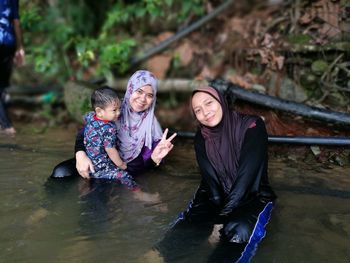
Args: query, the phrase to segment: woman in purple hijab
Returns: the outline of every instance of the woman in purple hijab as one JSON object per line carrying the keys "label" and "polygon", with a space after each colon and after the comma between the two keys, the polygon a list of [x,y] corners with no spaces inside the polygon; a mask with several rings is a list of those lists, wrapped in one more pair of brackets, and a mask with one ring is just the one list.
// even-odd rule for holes
{"label": "woman in purple hijab", "polygon": [[[167,139],[168,128],[163,132],[154,113],[155,109],[157,89],[157,79],[151,72],[144,70],[137,70],[131,77],[128,82],[126,92],[121,107],[121,116],[117,123],[117,148],[121,157],[127,164],[127,170],[129,174],[136,175],[144,171],[145,168],[159,165],[163,158],[170,152],[173,147],[172,140],[176,135],[175,133]],[[85,178],[89,178],[89,172],[94,170],[91,160],[86,156],[83,140],[83,128],[77,135],[75,148],[76,158],[65,161],[57,165],[54,169],[51,177],[58,178],[79,174]]]}
{"label": "woman in purple hijab", "polygon": [[208,262],[248,262],[255,252],[258,244],[266,234],[265,227],[269,220],[276,196],[269,185],[267,171],[268,164],[267,153],[267,133],[263,120],[257,116],[245,115],[231,110],[224,96],[213,87],[206,86],[195,89],[192,94],[191,107],[199,126],[194,142],[196,156],[201,175],[201,183],[187,209],[179,215],[173,226],[167,233],[164,238],[156,247],[158,252],[168,260],[182,256],[186,257],[186,252],[195,250],[192,246],[202,243],[199,239],[207,238],[210,243],[215,243],[216,248],[209,258]]}

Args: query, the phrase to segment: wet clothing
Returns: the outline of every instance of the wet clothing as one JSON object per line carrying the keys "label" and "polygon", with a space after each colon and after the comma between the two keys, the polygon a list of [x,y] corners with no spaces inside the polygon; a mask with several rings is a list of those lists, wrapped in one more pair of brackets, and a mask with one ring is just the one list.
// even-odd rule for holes
{"label": "wet clothing", "polygon": [[94,112],[90,112],[84,116],[86,124],[84,132],[84,144],[86,149],[86,153],[93,163],[97,171],[101,170],[101,169],[112,161],[105,150],[105,148],[111,148],[115,147],[116,133],[116,127],[114,122],[105,121],[97,118]]}
{"label": "wet clothing", "polygon": [[[141,151],[139,155],[136,158],[129,162],[127,162],[127,172],[132,175],[135,176],[141,173],[146,169],[150,167],[155,167],[156,165],[151,158],[151,155],[153,150],[157,145],[159,141],[155,141],[152,145],[152,149],[147,148],[149,147],[144,146]],[[83,127],[79,132],[77,135],[75,145],[75,153],[79,151],[86,151],[86,149],[83,142],[84,140],[84,133],[85,127]]]}
{"label": "wet clothing", "polygon": [[[201,175],[200,185],[187,209],[181,213],[163,239],[155,247],[167,261],[172,260],[179,255],[173,254],[174,248],[182,254],[195,250],[195,246],[201,243],[198,237],[208,239],[213,227],[221,226],[219,233],[220,241],[206,262],[249,262],[256,251],[258,244],[266,234],[266,224],[268,223],[276,196],[269,185],[267,174],[268,161],[267,150],[268,138],[264,122],[258,116],[246,115],[231,110],[224,95],[214,88],[209,86],[200,86],[193,91],[191,103],[196,102],[191,107],[195,116],[203,121],[199,121],[199,127],[194,140],[195,152]],[[213,126],[207,126],[203,124],[219,118],[219,122]],[[203,93],[195,98],[196,92]],[[186,237],[186,233],[192,235]]]}
{"label": "wet clothing", "polygon": [[84,144],[86,149],[86,153],[91,160],[94,166],[95,172],[90,174],[91,177],[98,179],[104,179],[117,180],[130,189],[136,189],[137,187],[136,183],[132,177],[125,171],[117,167],[109,157],[104,148],[111,148],[115,147],[116,139],[116,126],[114,122],[107,121],[101,120],[97,118],[94,112],[91,112],[85,115],[86,126],[84,133]]}
{"label": "wet clothing", "polygon": [[[265,203],[275,200],[275,195],[269,184],[267,174],[267,164],[268,160],[267,151],[267,135],[264,123],[260,118],[255,122],[255,126],[247,129],[241,149],[239,154],[236,177],[231,187],[229,192],[226,193],[221,185],[218,174],[209,161],[206,152],[204,138],[200,132],[197,133],[195,139],[195,150],[198,163],[202,176],[202,180],[198,191],[206,193],[208,199],[216,210],[216,219],[217,223],[221,223],[229,225],[233,214],[244,206],[256,200],[259,200]],[[228,228],[223,230],[224,238],[233,241],[232,238],[237,238],[228,225]],[[239,237],[238,242],[246,242],[248,238]],[[196,206],[195,202],[193,205]]]}
{"label": "wet clothing", "polygon": [[10,80],[13,64],[13,59],[15,54],[16,48],[16,38],[13,23],[13,19],[19,19],[18,6],[18,1],[14,0],[1,0],[0,3],[0,128],[9,128],[13,126],[8,116],[6,108],[6,95],[5,90],[10,84]]}
{"label": "wet clothing", "polygon": [[223,224],[220,234],[221,241],[207,262],[249,262],[244,260],[253,256],[258,244],[266,233],[265,227],[269,220],[274,201],[276,197],[269,184],[267,174],[267,135],[264,122],[258,117],[254,125],[246,131],[239,155],[236,177],[229,192],[224,192],[217,173],[209,161],[205,147],[205,141],[200,131],[197,132],[194,140],[196,156],[201,173],[201,183],[187,209],[181,213],[163,239],[155,247],[166,260],[172,260],[187,252],[196,245],[200,244],[200,239],[208,239],[214,224]]}
{"label": "wet clothing", "polygon": [[240,214],[250,203],[259,202],[266,204],[274,201],[276,197],[268,182],[267,171],[267,135],[264,123],[260,118],[256,122],[256,126],[247,130],[240,155],[238,165],[237,177],[229,193],[225,193],[222,189],[217,174],[208,160],[206,153],[204,140],[200,132],[197,132],[195,139],[195,150],[202,177],[199,188],[187,210],[183,212],[182,217],[191,221],[201,220],[200,214],[204,212],[209,213],[216,224],[224,224],[225,226],[221,232],[223,238],[229,241],[238,242],[247,242],[252,231],[252,228],[244,230],[244,233],[237,233],[235,227],[235,214]]}
{"label": "wet clothing", "polygon": [[[132,176],[136,176],[144,172],[148,168],[156,167],[156,165],[151,158],[152,151],[157,145],[159,141],[154,141],[152,145],[152,150],[145,146],[142,149],[140,153],[136,158],[131,161],[127,163],[127,172]],[[51,175],[51,177],[56,178],[61,178],[66,177],[75,176],[79,175],[76,169],[76,162],[75,157],[64,161],[55,166]],[[84,133],[85,125],[78,133],[76,138],[75,147],[75,153],[79,151],[86,151],[84,144]]]}

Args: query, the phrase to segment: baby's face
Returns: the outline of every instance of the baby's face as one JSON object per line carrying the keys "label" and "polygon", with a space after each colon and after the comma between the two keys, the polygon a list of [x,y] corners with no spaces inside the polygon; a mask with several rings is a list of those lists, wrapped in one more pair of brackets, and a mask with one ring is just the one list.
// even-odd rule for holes
{"label": "baby's face", "polygon": [[102,112],[102,119],[109,121],[115,121],[119,118],[120,114],[120,102],[121,101],[117,100],[115,102],[110,104],[103,109]]}

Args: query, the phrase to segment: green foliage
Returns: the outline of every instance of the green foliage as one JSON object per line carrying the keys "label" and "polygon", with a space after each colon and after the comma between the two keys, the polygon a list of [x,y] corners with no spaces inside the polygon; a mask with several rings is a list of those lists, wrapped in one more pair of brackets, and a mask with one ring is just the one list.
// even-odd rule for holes
{"label": "green foliage", "polygon": [[346,7],[350,7],[350,1],[348,0],[341,0],[341,5]]}
{"label": "green foliage", "polygon": [[179,15],[179,20],[183,20],[185,19],[192,13],[196,15],[203,15],[204,11],[203,6],[203,1],[199,0],[193,0],[191,1],[183,1]]}
{"label": "green foliage", "polygon": [[297,44],[301,45],[308,44],[312,39],[309,35],[305,34],[292,34],[287,37],[288,42],[292,44]]}
{"label": "green foliage", "polygon": [[[153,26],[159,23],[165,31],[167,23],[172,24],[175,20],[177,29],[183,23],[188,23],[188,18],[204,14],[204,0],[183,1],[165,0],[113,1],[78,0],[74,1],[68,0],[52,1],[42,0],[23,0],[20,7],[21,23],[24,34],[24,41],[28,63],[32,64],[37,71],[44,73],[48,77],[53,76],[58,80],[64,82],[69,78],[81,79],[86,78],[87,72],[91,75],[96,74],[123,74],[130,67],[131,55],[137,54],[136,49],[142,44],[143,34],[149,34],[145,30],[153,30],[156,35],[161,32]],[[136,35],[139,40],[135,39]]]}
{"label": "green foliage", "polygon": [[81,104],[80,111],[81,112],[85,113],[91,111],[91,107],[90,98],[86,97],[86,98],[82,100]]}
{"label": "green foliage", "polygon": [[35,26],[41,19],[41,17],[39,13],[39,8],[34,6],[29,10],[23,10],[21,13],[21,23],[22,23],[21,27],[26,31],[30,29],[31,28],[35,27]]}
{"label": "green foliage", "polygon": [[75,47],[78,60],[83,67],[87,67],[89,66],[91,62],[95,60],[95,55],[94,50],[96,49],[96,45],[97,45],[96,41],[92,39],[87,39],[83,38],[81,39],[76,41]]}
{"label": "green foliage", "polygon": [[131,56],[132,50],[131,48],[136,45],[136,42],[132,39],[125,39],[120,42],[116,44],[110,44],[104,47],[101,51],[101,65],[100,70],[105,73],[108,73],[109,69],[113,66],[118,68],[118,72],[123,73],[127,70],[129,66],[128,61]]}

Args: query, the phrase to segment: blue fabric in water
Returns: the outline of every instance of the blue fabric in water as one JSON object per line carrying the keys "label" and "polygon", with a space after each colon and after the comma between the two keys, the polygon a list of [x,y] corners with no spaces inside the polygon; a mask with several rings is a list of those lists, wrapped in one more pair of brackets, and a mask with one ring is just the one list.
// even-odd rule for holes
{"label": "blue fabric in water", "polygon": [[[219,209],[209,200],[206,190],[199,188],[185,211],[181,212],[173,223],[162,239],[154,247],[167,262],[185,259],[198,253],[198,263],[201,259],[208,263],[221,262],[219,263],[249,262],[256,252],[258,245],[264,237],[266,233],[265,227],[269,220],[274,203],[262,197],[256,198],[235,210],[226,218],[220,221],[221,218],[217,216]],[[206,248],[207,241],[205,242],[211,234],[215,224],[223,224],[223,228],[220,231],[220,241],[213,247],[208,245]],[[201,258],[203,249],[206,251],[210,249],[209,255],[205,255]],[[238,240],[234,243],[232,240]]]}
{"label": "blue fabric in water", "polygon": [[273,207],[273,202],[268,202],[262,212],[259,215],[252,234],[241,256],[236,262],[239,263],[244,263],[249,262],[254,255],[255,255],[258,245],[265,236],[266,234],[266,230],[265,228],[269,221]]}

